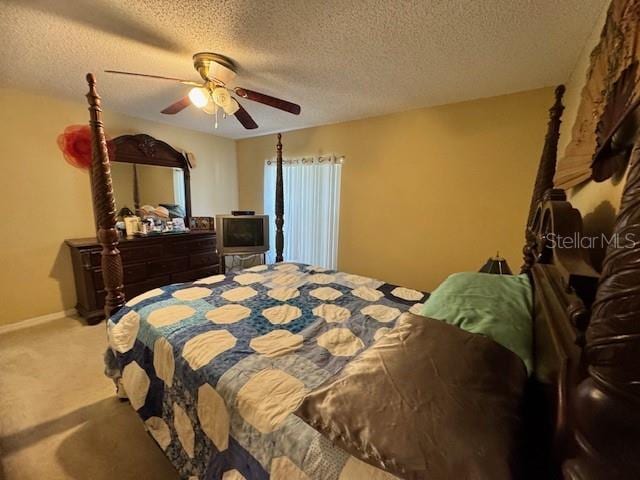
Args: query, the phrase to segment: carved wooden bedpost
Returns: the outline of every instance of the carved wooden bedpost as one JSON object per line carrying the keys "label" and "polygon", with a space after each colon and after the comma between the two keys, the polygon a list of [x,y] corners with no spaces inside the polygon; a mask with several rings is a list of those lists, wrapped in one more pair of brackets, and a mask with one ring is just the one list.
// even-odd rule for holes
{"label": "carved wooden bedpost", "polygon": [[559,85],[555,90],[555,100],[554,105],[550,108],[548,126],[542,153],[539,164],[531,200],[525,234],[526,242],[523,250],[524,264],[521,268],[521,273],[529,272],[534,262],[534,247],[537,240],[531,229],[538,205],[542,200],[547,190],[553,188],[553,180],[555,172],[557,157],[557,149],[560,132],[561,118],[564,108],[562,100],[565,90],[564,85]]}
{"label": "carved wooden bedpost", "polygon": [[105,313],[107,319],[120,308],[124,305],[123,280],[123,273],[122,264],[118,247],[118,235],[115,228],[116,220],[116,209],[112,185],[109,159],[102,118],[101,101],[95,87],[96,83],[94,75],[90,73],[86,77],[89,87],[88,98],[90,117],[90,125],[92,136],[92,162],[90,171],[94,210],[97,226],[97,238],[102,246],[101,259],[102,274],[106,292]]}
{"label": "carved wooden bedpost", "polygon": [[609,244],[605,258],[590,322],[586,336],[586,357],[588,365],[588,377],[581,382],[575,402],[577,455],[564,466],[565,477],[570,479],[593,480],[605,479],[610,480],[640,478],[640,145],[636,143],[626,184],[623,192],[621,206],[614,229],[614,237],[619,242]]}
{"label": "carved wooden bedpost", "polygon": [[284,204],[283,181],[282,152],[281,135],[279,132],[277,136],[278,139],[277,146],[276,186],[275,210],[276,236],[275,242],[276,248],[276,262],[283,262],[284,236],[283,232],[284,218]]}

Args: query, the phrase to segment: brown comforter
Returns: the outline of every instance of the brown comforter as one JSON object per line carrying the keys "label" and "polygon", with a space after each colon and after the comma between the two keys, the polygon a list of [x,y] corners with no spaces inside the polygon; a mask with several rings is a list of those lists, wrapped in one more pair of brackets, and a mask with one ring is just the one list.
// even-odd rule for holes
{"label": "brown comforter", "polygon": [[306,397],[297,414],[343,449],[371,464],[406,479],[505,479],[513,477],[521,418],[521,400],[527,376],[523,363],[515,354],[486,337],[466,332],[437,320],[406,314],[395,328],[343,369],[339,374]]}

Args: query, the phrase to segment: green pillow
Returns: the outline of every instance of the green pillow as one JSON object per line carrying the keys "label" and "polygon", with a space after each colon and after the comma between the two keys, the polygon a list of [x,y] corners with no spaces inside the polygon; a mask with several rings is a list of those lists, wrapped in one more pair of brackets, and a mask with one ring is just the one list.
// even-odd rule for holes
{"label": "green pillow", "polygon": [[444,321],[469,332],[485,335],[518,355],[524,363],[529,373],[533,370],[532,349],[532,290],[527,275],[500,275],[470,272],[452,274],[433,292],[423,307],[421,314],[427,317]]}

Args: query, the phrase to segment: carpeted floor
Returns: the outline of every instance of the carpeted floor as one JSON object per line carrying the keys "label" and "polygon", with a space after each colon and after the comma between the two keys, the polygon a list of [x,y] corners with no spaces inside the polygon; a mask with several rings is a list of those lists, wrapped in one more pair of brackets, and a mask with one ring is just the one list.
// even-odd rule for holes
{"label": "carpeted floor", "polygon": [[177,479],[178,475],[161,451],[144,430],[142,422],[127,402],[120,401],[115,396],[112,382],[103,375],[102,357],[106,344],[104,323],[94,326],[86,326],[77,318],[66,318],[0,335],[0,480],[59,479],[105,480],[150,479]]}

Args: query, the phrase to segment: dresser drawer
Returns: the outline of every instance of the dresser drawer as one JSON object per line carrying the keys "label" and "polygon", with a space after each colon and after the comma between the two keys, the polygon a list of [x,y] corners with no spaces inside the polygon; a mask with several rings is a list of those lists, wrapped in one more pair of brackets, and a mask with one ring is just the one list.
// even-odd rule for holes
{"label": "dresser drawer", "polygon": [[148,275],[147,270],[147,264],[143,263],[127,265],[123,267],[124,280],[124,284],[138,282],[146,279]]}
{"label": "dresser drawer", "polygon": [[189,260],[187,256],[181,257],[159,260],[147,263],[148,275],[151,276],[158,275],[168,273],[176,272],[186,270],[189,266]]}
{"label": "dresser drawer", "polygon": [[153,289],[160,287],[165,286],[171,283],[171,279],[169,275],[160,276],[148,279],[142,282],[134,283],[125,286],[125,296],[127,301],[130,300],[136,296]]}
{"label": "dresser drawer", "polygon": [[90,252],[90,264],[93,266],[101,266],[101,249],[97,248],[98,249],[92,249]]}
{"label": "dresser drawer", "polygon": [[[123,264],[127,263],[142,262],[147,260],[151,260],[162,257],[163,253],[163,249],[162,245],[149,245],[151,246],[137,247],[132,247],[120,248],[121,258]],[[101,250],[95,250],[91,252],[91,266],[101,266]]]}
{"label": "dresser drawer", "polygon": [[217,274],[219,271],[219,265],[215,265],[206,267],[193,270],[189,270],[184,272],[175,273],[171,275],[171,283],[181,283],[194,281],[198,279],[204,278],[209,276]]}
{"label": "dresser drawer", "polygon": [[159,244],[152,245],[137,247],[129,247],[121,249],[121,256],[123,264],[128,263],[141,262],[151,260],[162,257],[163,253],[163,246]]}
{"label": "dresser drawer", "polygon": [[180,254],[185,254],[204,250],[215,251],[216,249],[216,242],[215,237],[210,237],[194,240],[191,239],[187,240],[177,240],[171,243],[168,247],[171,253]]}
{"label": "dresser drawer", "polygon": [[[136,296],[153,289],[171,284],[171,277],[168,275],[163,275],[156,277],[141,282],[129,284],[124,286],[125,301],[129,301]],[[102,289],[96,292],[96,300],[97,308],[104,309],[106,297],[106,291]]]}
{"label": "dresser drawer", "polygon": [[196,254],[190,255],[190,261],[189,259],[190,268],[196,268],[213,265],[219,263],[219,258],[216,252],[207,252]]}
{"label": "dresser drawer", "polygon": [[[140,264],[126,265],[123,268],[123,283],[127,284],[128,283],[138,282],[147,278],[147,265],[144,263],[138,263]],[[95,288],[99,290],[104,288],[101,268],[93,271],[93,276]]]}

